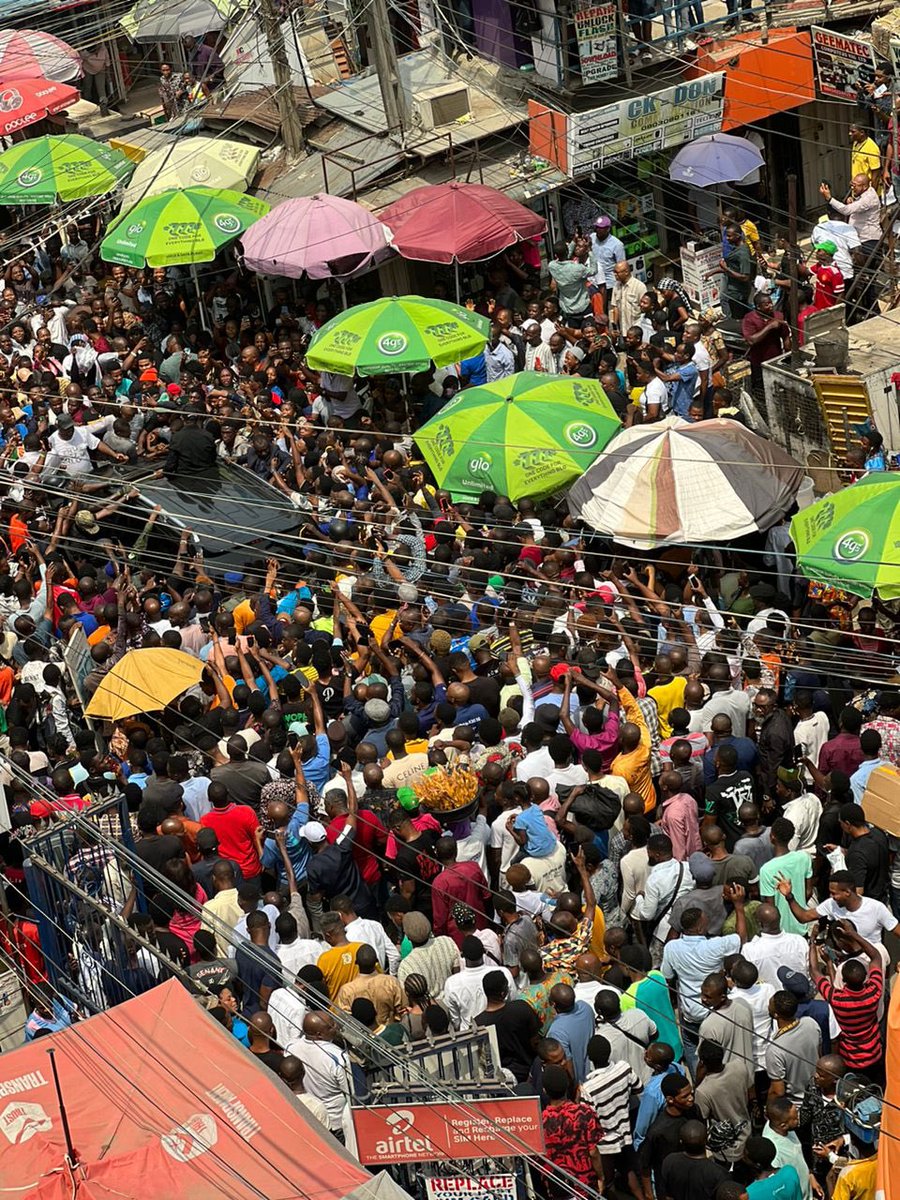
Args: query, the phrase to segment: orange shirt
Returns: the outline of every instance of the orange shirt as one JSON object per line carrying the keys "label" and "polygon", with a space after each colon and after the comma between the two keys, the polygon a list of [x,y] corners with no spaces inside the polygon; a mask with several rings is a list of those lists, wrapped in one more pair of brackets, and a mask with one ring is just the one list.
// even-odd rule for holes
{"label": "orange shirt", "polygon": [[14,555],[22,545],[28,540],[29,534],[28,526],[21,518],[18,514],[14,514],[10,520],[9,527],[9,538],[11,551]]}
{"label": "orange shirt", "polygon": [[236,606],[232,613],[235,625],[236,633],[239,636],[243,634],[246,628],[256,620],[256,615],[254,612],[249,600],[245,600]]}
{"label": "orange shirt", "polygon": [[613,761],[610,769],[611,773],[625,779],[630,791],[643,797],[645,804],[645,813],[651,813],[657,804],[650,767],[651,751],[651,741],[650,734],[639,707],[631,693],[625,687],[618,690],[618,699],[626,721],[637,725],[640,731],[640,744],[634,749],[627,752],[620,752]]}

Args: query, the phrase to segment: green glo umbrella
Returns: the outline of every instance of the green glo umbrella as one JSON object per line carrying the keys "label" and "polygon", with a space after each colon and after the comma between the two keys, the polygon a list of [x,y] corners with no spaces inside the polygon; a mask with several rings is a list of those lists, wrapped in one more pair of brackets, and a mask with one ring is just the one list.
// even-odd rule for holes
{"label": "green glo umbrella", "polygon": [[125,180],[134,168],[134,164],[121,152],[91,138],[74,134],[39,137],[15,144],[0,154],[0,204],[52,204],[58,200],[64,202],[105,194],[113,190]]}
{"label": "green glo umbrella", "polygon": [[582,475],[622,426],[602,387],[596,380],[525,371],[502,380],[461,392],[414,436],[439,485],[458,495],[476,495],[487,489],[515,499],[546,495],[566,486]]}
{"label": "green glo umbrella", "polygon": [[145,198],[129,211],[120,215],[110,228],[100,247],[101,257],[106,261],[134,267],[161,267],[213,261],[220,248],[242,234],[257,220],[269,211],[270,206],[261,200],[231,190],[198,187],[168,190]]}
{"label": "green glo umbrella", "polygon": [[488,319],[453,303],[417,296],[404,296],[382,299],[353,307],[324,324],[312,338],[306,357],[308,365],[314,369],[346,374],[376,375],[426,370],[431,362],[440,367],[477,355],[482,351],[490,331]]}
{"label": "green glo umbrella", "polygon": [[799,565],[808,577],[833,584],[855,595],[870,597],[877,590],[883,600],[900,598],[900,475],[883,472],[873,472],[843,490],[825,497],[797,514],[791,522],[791,535],[796,548]]}

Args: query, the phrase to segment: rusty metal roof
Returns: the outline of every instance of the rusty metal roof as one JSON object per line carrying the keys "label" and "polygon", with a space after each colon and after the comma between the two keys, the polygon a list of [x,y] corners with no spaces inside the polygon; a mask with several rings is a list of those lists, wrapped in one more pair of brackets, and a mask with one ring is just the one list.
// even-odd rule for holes
{"label": "rusty metal roof", "polygon": [[[237,122],[249,128],[242,128],[241,136],[253,136],[255,130],[264,137],[268,134],[278,134],[281,124],[275,99],[275,88],[264,87],[255,90],[242,92],[228,99],[211,99],[202,110],[203,123],[215,126]],[[330,90],[324,86],[312,84],[308,88],[296,85],[292,88],[294,104],[303,127],[310,125],[322,115],[312,101]]]}

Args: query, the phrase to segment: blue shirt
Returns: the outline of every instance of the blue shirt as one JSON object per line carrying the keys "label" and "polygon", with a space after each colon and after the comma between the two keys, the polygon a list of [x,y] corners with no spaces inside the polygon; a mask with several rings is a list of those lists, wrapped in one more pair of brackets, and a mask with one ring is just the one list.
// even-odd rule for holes
{"label": "blue shirt", "polygon": [[576,1080],[582,1083],[587,1076],[587,1047],[595,1028],[595,1016],[589,1005],[584,1001],[577,1001],[570,1012],[557,1014],[550,1026],[547,1036],[558,1040],[568,1057],[572,1062]]}
{"label": "blue shirt", "polygon": [[747,1185],[747,1192],[748,1200],[802,1200],[803,1193],[797,1171],[792,1165],[783,1165],[770,1176]]}
{"label": "blue shirt", "polygon": [[528,856],[535,857],[545,857],[553,853],[556,848],[558,841],[549,829],[541,809],[533,805],[523,810],[516,818],[513,828],[518,831],[524,831],[526,835],[525,849]]}
{"label": "blue shirt", "polygon": [[[300,834],[300,830],[309,819],[309,804],[299,804],[288,825],[286,836],[286,852],[291,863],[297,884],[305,882],[310,852],[309,842]],[[288,884],[280,850],[274,838],[267,837],[264,841],[262,860],[263,868],[277,872],[280,886]]]}
{"label": "blue shirt", "polygon": [[487,381],[487,367],[483,353],[460,362],[460,373],[463,380],[468,380],[466,386],[484,385]]}
{"label": "blue shirt", "polygon": [[45,1017],[34,1011],[28,1017],[25,1026],[25,1042],[31,1042],[39,1031],[48,1030],[52,1033],[60,1032],[71,1025],[71,1017],[74,1007],[69,1001],[62,998],[54,998],[52,1002],[52,1015]]}
{"label": "blue shirt", "polygon": [[596,233],[591,233],[591,252],[598,266],[597,281],[603,280],[607,288],[612,288],[616,282],[614,271],[615,263],[626,261],[626,253],[624,245],[621,240],[611,233],[602,241],[598,240]]}
{"label": "blue shirt", "polygon": [[303,771],[307,781],[313,783],[321,793],[330,774],[330,745],[326,734],[316,735],[317,752],[315,756],[307,761],[303,761]]}
{"label": "blue shirt", "polygon": [[749,738],[730,735],[715,742],[711,748],[703,754],[703,766],[704,782],[710,785],[716,778],[716,756],[718,749],[722,746],[732,746],[738,756],[737,769],[742,770],[752,771],[758,759],[758,753],[755,743]]}
{"label": "blue shirt", "polygon": [[686,417],[694,396],[699,372],[693,361],[679,365],[670,364],[669,373],[676,373],[680,378],[669,383],[671,408],[676,415],[682,418]]}
{"label": "blue shirt", "polygon": [[636,1151],[645,1139],[650,1128],[664,1106],[665,1100],[661,1092],[662,1082],[666,1076],[676,1072],[680,1069],[673,1063],[669,1065],[664,1074],[654,1075],[646,1084],[642,1093],[634,1128],[633,1145]]}

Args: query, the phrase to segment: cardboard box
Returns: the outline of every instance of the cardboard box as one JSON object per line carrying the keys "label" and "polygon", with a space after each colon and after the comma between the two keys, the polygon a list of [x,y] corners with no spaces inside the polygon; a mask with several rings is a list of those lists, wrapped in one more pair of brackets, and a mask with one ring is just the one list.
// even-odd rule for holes
{"label": "cardboard box", "polygon": [[869,777],[868,784],[863,796],[862,805],[868,821],[889,834],[900,837],[900,770],[892,766],[884,766],[876,769]]}

